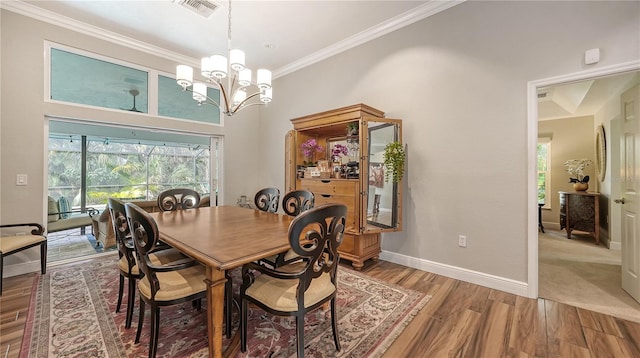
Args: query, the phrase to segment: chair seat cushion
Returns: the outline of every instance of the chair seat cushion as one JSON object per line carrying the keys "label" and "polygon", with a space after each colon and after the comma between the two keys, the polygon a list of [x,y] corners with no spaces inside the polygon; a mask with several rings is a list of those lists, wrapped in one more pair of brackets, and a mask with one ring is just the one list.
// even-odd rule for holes
{"label": "chair seat cushion", "polygon": [[[205,268],[201,265],[197,265],[182,270],[169,272],[157,272],[156,275],[160,284],[160,288],[156,294],[155,299],[156,302],[169,301],[182,298],[205,291],[206,290],[205,277]],[[138,286],[140,294],[151,299],[151,288],[147,275],[139,280]]]}
{"label": "chair seat cushion", "polygon": [[[296,292],[299,280],[295,279],[280,279],[271,277],[266,274],[263,274],[255,278],[255,282],[246,290],[246,295],[254,299],[275,310],[283,312],[290,312],[297,311],[298,307],[296,299]],[[333,284],[329,273],[323,273],[321,276],[313,280],[310,286],[305,293],[304,300],[304,306],[309,307],[321,301],[335,292],[336,288]],[[279,270],[286,268],[288,272],[290,267],[299,267],[302,263],[282,266]]]}
{"label": "chair seat cushion", "polygon": [[44,236],[36,235],[19,235],[17,236],[8,236],[0,237],[0,253],[6,254],[18,249],[25,247],[45,241],[47,240]]}
{"label": "chair seat cushion", "polygon": [[[173,248],[169,248],[169,249],[158,251],[148,255],[151,262],[155,265],[166,265],[173,262],[184,259],[186,257],[177,250]],[[120,270],[125,273],[128,273],[128,261],[124,256],[120,258],[118,265]],[[139,270],[136,262],[131,270],[131,275],[139,275]],[[135,253],[134,256],[135,259]]]}

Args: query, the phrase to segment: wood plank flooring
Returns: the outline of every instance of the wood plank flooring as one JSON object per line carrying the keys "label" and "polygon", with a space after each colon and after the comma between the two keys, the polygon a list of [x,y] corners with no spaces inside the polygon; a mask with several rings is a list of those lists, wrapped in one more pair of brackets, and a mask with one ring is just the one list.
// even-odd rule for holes
{"label": "wood plank flooring", "polygon": [[[378,279],[432,295],[432,299],[416,316],[385,354],[384,358],[411,357],[519,357],[556,357],[625,358],[640,357],[640,324],[544,299],[530,299],[383,261],[368,261],[362,271]],[[4,292],[0,300],[0,357],[18,357],[33,280],[35,273],[4,279]],[[341,269],[352,269],[345,264]]]}

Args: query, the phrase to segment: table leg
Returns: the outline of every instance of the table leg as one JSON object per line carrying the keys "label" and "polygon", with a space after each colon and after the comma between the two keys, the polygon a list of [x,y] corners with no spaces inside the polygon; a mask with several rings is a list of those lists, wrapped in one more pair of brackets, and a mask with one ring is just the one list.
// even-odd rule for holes
{"label": "table leg", "polygon": [[207,315],[209,350],[209,356],[215,358],[222,358],[223,323],[224,311],[225,284],[226,280],[225,275],[225,271],[221,271],[207,266],[206,274],[207,278]]}

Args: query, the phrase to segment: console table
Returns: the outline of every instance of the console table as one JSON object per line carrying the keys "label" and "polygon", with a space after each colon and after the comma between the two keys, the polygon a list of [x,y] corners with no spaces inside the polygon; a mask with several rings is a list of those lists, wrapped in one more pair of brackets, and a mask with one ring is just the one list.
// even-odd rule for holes
{"label": "console table", "polygon": [[594,236],[596,245],[600,243],[599,212],[599,193],[587,192],[563,192],[559,192],[560,198],[560,229],[566,229],[568,239],[571,239],[571,234],[573,230],[577,230],[587,232]]}

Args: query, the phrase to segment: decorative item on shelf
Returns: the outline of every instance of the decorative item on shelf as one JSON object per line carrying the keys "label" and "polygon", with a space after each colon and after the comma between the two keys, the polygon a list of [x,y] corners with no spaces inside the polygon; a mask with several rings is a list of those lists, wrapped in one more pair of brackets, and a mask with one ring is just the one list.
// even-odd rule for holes
{"label": "decorative item on shelf", "polygon": [[394,184],[402,180],[404,173],[405,157],[405,151],[403,146],[400,142],[394,141],[386,145],[383,155],[385,171],[384,170],[385,182],[388,182],[390,178]]}
{"label": "decorative item on shelf", "polygon": [[302,153],[307,160],[304,161],[304,165],[308,167],[317,165],[315,158],[316,153],[320,153],[324,150],[323,147],[318,144],[316,138],[310,138],[301,144]]}
{"label": "decorative item on shelf", "polygon": [[331,177],[331,172],[330,165],[328,160],[320,160],[318,161],[318,165],[317,167],[320,172],[320,178],[323,179],[327,179]]}
{"label": "decorative item on shelf", "polygon": [[338,163],[336,164],[341,165],[341,160],[342,156],[344,156],[348,154],[348,148],[344,145],[337,143],[339,144],[335,144],[331,150],[331,158],[333,162],[334,163]]}
{"label": "decorative item on shelf", "polygon": [[352,140],[358,141],[359,131],[359,123],[357,122],[351,122],[347,124],[347,141]]}
{"label": "decorative item on shelf", "polygon": [[573,183],[573,187],[575,191],[584,191],[588,190],[588,183],[590,179],[588,175],[584,175],[584,169],[588,166],[592,164],[592,161],[588,159],[573,159],[565,162],[564,165],[568,168],[566,169],[570,176],[569,183]]}
{"label": "decorative item on shelf", "polygon": [[[207,96],[207,85],[203,82],[194,82],[192,67],[185,65],[178,65],[176,69],[176,82],[182,87],[183,91],[189,91],[193,93],[193,98],[199,105],[206,104],[212,104],[219,108],[225,115],[230,116],[244,108],[255,105],[262,105],[272,101],[272,91],[271,82],[272,76],[271,71],[264,69],[257,69],[256,83],[257,91],[248,95],[245,89],[252,85],[252,71],[245,67],[245,53],[241,50],[231,48],[231,0],[228,5],[227,49],[228,57],[221,55],[215,55],[201,59],[201,74],[206,78],[207,82],[215,84],[220,91],[221,98],[219,102]],[[252,99],[258,97],[260,101],[251,103]],[[222,82],[227,77],[227,83]]]}

